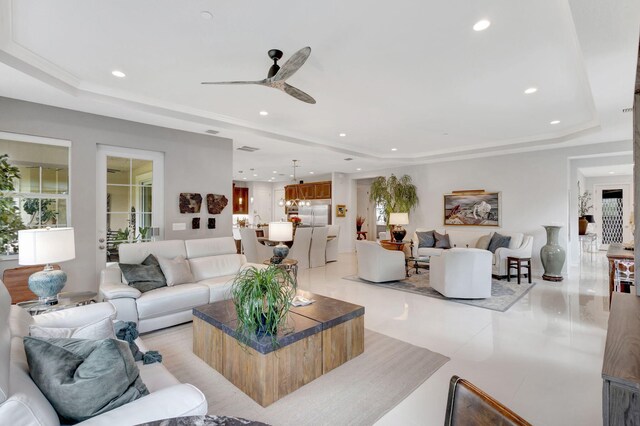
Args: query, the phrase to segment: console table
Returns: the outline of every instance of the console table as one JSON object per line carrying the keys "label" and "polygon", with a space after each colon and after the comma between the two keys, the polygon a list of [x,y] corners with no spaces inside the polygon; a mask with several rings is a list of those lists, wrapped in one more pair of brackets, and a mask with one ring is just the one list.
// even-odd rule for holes
{"label": "console table", "polygon": [[634,424],[640,417],[640,297],[633,294],[614,292],[612,301],[607,333],[602,373],[603,383],[603,422],[604,426]]}

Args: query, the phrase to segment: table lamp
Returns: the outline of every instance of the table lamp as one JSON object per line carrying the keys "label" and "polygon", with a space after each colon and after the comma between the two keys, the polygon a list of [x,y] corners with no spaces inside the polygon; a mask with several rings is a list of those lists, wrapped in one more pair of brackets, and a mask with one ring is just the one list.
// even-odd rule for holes
{"label": "table lamp", "polygon": [[273,248],[274,255],[271,260],[271,263],[278,264],[282,262],[286,257],[288,255],[289,249],[284,243],[286,241],[293,241],[293,224],[290,222],[271,222],[269,225],[269,240],[278,242],[280,243]]}
{"label": "table lamp", "polygon": [[391,231],[392,237],[392,241],[401,242],[406,235],[406,230],[401,225],[409,225],[408,213],[390,213],[389,220],[389,225],[392,225]]}
{"label": "table lamp", "polygon": [[40,301],[47,304],[56,304],[58,294],[64,286],[67,280],[67,274],[63,271],[53,269],[51,263],[67,261],[75,258],[74,228],[47,228],[45,229],[36,229],[22,230],[18,232],[19,260],[19,265],[37,265],[46,264],[43,270],[32,274],[28,280],[28,286],[31,291],[38,296]]}

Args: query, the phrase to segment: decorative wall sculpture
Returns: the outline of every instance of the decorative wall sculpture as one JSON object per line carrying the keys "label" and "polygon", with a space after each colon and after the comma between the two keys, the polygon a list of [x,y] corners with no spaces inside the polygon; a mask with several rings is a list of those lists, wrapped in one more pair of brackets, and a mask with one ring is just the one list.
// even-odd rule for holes
{"label": "decorative wall sculpture", "polygon": [[212,194],[207,194],[207,205],[209,214],[220,214],[227,205],[229,200],[224,195]]}
{"label": "decorative wall sculpture", "polygon": [[490,193],[482,191],[455,191],[451,194],[444,195],[444,225],[473,226],[500,226],[500,213],[501,201],[500,197],[501,193],[497,192]]}
{"label": "decorative wall sculpture", "polygon": [[192,218],[192,229],[199,229],[200,227],[200,218]]}
{"label": "decorative wall sculpture", "polygon": [[216,227],[216,219],[214,218],[208,218],[208,229],[215,229]]}
{"label": "decorative wall sculpture", "polygon": [[179,204],[180,213],[199,213],[201,209],[202,199],[201,194],[197,193],[180,193]]}

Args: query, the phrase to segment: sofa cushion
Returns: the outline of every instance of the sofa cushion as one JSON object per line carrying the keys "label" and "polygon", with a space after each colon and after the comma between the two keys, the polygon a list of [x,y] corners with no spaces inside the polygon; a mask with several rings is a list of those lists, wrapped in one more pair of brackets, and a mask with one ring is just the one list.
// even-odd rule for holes
{"label": "sofa cushion", "polygon": [[162,288],[144,293],[136,300],[139,319],[147,319],[166,315],[183,311],[202,305],[209,303],[209,289],[206,285],[202,285],[198,283],[192,283],[175,286]]}
{"label": "sofa cushion", "polygon": [[511,237],[511,240],[509,244],[509,249],[516,249],[520,248],[522,244],[524,239],[524,235],[523,233],[511,232],[502,232],[502,235],[509,236]]}
{"label": "sofa cushion", "polygon": [[116,337],[114,331],[112,318],[103,318],[103,319],[78,327],[45,327],[35,324],[30,326],[29,333],[31,337],[48,338],[68,338],[85,339],[98,340]]}
{"label": "sofa cushion", "polygon": [[188,258],[191,259],[209,256],[214,256],[228,254],[237,254],[237,249],[233,237],[220,237],[216,238],[194,239],[185,241],[185,246]]}
{"label": "sofa cushion", "polygon": [[72,339],[44,339],[25,337],[24,343],[31,376],[34,382],[50,402],[60,417],[66,421],[79,422],[133,401],[149,393],[139,376],[139,371],[129,349],[128,344],[114,339],[94,340]]}
{"label": "sofa cushion", "polygon": [[430,231],[422,232],[416,232],[419,242],[418,247],[421,248],[430,248],[435,246],[436,240],[435,242],[434,230]]}
{"label": "sofa cushion", "polygon": [[[9,372],[11,384],[11,396],[0,407],[0,419],[4,420],[3,424],[18,425],[55,425],[59,424],[59,418],[55,410],[47,399],[38,388],[29,375],[25,357],[24,363],[25,367],[19,366],[12,361],[9,367]],[[24,357],[24,351],[21,337],[19,343],[20,350]]]}
{"label": "sofa cushion", "polygon": [[190,266],[194,277],[194,281],[198,282],[207,279],[222,276],[236,274],[240,269],[245,261],[243,255],[235,254],[225,254],[223,255],[201,257],[193,259],[189,259]]}
{"label": "sofa cushion", "polygon": [[206,285],[209,289],[209,304],[217,301],[226,300],[231,298],[231,293],[230,291],[234,278],[235,280],[236,274],[212,278],[201,281],[198,284]]}
{"label": "sofa cushion", "polygon": [[157,257],[173,258],[177,256],[182,256],[187,257],[184,240],[164,240],[162,241],[136,243],[124,243],[119,245],[119,261],[128,264],[141,264],[149,254],[153,254]]}
{"label": "sofa cushion", "polygon": [[149,254],[141,264],[128,264],[120,263],[119,266],[124,277],[123,281],[142,292],[153,290],[153,289],[163,287],[167,285],[166,279],[162,271],[159,263],[155,255]]}
{"label": "sofa cushion", "polygon": [[502,235],[496,232],[491,238],[488,248],[493,254],[499,248],[508,248],[512,237]]}
{"label": "sofa cushion", "polygon": [[172,286],[187,283],[191,283],[195,281],[189,263],[185,257],[180,255],[172,259],[162,257],[158,257],[158,261],[161,269],[166,279],[167,286]]}
{"label": "sofa cushion", "polygon": [[493,233],[489,233],[489,234],[484,235],[479,238],[475,245],[475,248],[486,250],[488,250],[488,249]]}
{"label": "sofa cushion", "polygon": [[11,305],[9,313],[9,323],[11,335],[13,337],[17,336],[22,337],[29,335],[29,327],[34,324],[34,320],[32,316],[28,312],[28,311],[15,305]]}
{"label": "sofa cushion", "polygon": [[444,250],[440,248],[418,248],[417,252],[419,257],[426,256],[440,256]]}
{"label": "sofa cushion", "polygon": [[447,234],[440,234],[434,231],[434,235],[436,240],[435,244],[435,248],[447,249],[451,248],[451,245],[449,237]]}

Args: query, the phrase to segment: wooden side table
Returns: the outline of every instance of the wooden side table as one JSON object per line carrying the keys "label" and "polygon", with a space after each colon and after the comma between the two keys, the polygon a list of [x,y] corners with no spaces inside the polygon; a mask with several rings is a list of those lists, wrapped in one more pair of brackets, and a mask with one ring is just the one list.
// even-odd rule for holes
{"label": "wooden side table", "polygon": [[526,275],[528,279],[528,283],[532,283],[531,272],[531,258],[509,257],[507,259],[507,279],[510,283],[511,275],[511,270],[516,268],[517,272],[517,283],[521,285],[521,279],[522,269],[527,269]]}
{"label": "wooden side table", "polygon": [[357,231],[357,240],[367,240],[367,231]]}

